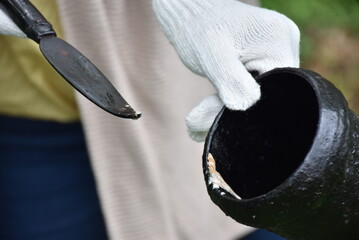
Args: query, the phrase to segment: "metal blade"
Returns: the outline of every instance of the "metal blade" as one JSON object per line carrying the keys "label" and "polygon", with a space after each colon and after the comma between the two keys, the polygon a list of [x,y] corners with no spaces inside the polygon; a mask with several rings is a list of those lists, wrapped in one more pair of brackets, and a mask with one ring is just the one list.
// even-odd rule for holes
{"label": "metal blade", "polygon": [[40,40],[40,50],[52,66],[56,69],[58,73],[83,95],[98,106],[108,112],[116,116],[124,118],[138,119],[141,115],[141,113],[137,112],[130,106],[109,81],[94,64],[76,49],[66,42],[56,37],[53,36],[49,37],[45,37]]}

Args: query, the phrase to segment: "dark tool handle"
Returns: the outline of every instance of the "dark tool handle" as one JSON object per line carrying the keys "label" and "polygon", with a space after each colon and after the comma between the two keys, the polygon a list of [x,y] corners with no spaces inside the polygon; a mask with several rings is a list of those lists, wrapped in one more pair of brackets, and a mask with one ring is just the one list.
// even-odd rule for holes
{"label": "dark tool handle", "polygon": [[11,18],[24,33],[31,39],[38,43],[39,43],[42,38],[48,36],[57,36],[51,25],[35,7],[27,0],[0,0],[4,5],[7,9],[9,13]]}

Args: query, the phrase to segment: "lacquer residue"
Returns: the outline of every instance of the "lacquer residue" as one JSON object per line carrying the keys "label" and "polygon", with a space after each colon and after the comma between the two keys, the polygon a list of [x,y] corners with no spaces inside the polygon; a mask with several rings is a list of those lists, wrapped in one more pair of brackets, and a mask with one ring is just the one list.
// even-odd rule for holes
{"label": "lacquer residue", "polygon": [[[216,171],[216,163],[211,153],[209,153],[208,156],[207,163],[209,171],[209,176],[208,183],[210,186],[211,184],[213,188],[221,188],[225,190],[232,195],[238,199],[241,199],[231,188],[224,180],[219,172]],[[224,195],[225,193],[226,192],[222,192],[221,195]]]}

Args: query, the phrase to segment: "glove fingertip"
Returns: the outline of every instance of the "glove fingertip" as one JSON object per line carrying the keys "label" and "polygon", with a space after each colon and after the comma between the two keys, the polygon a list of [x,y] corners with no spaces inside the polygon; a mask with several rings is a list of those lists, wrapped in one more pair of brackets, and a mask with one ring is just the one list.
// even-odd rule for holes
{"label": "glove fingertip", "polygon": [[223,102],[226,107],[232,110],[239,110],[243,111],[246,110],[256,103],[260,98],[261,94],[260,87],[255,81],[251,84],[251,86],[245,88],[239,89],[237,89],[224,92],[222,91],[220,95],[221,98]]}
{"label": "glove fingertip", "polygon": [[187,116],[185,120],[188,134],[190,138],[197,142],[202,142],[204,141],[211,126],[215,118],[220,111],[223,107],[223,104],[217,95],[213,95],[205,98],[194,108],[191,111]]}
{"label": "glove fingertip", "polygon": [[208,131],[195,132],[189,131],[188,130],[188,134],[191,139],[196,142],[204,142],[207,136],[208,132]]}

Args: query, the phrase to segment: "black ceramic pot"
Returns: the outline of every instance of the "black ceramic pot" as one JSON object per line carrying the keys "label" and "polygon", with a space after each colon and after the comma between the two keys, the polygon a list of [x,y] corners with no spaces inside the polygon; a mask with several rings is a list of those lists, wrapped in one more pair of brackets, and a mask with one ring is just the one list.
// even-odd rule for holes
{"label": "black ceramic pot", "polygon": [[358,117],[347,107],[347,103],[342,94],[329,82],[319,75],[311,71],[291,68],[275,69],[256,78],[261,86],[262,96],[260,101],[246,111],[232,111],[224,108],[217,117],[208,135],[203,156],[203,167],[208,191],[212,201],[221,208],[223,212],[239,222],[250,226],[267,229],[291,240],[344,240],[359,239],[359,174]]}

